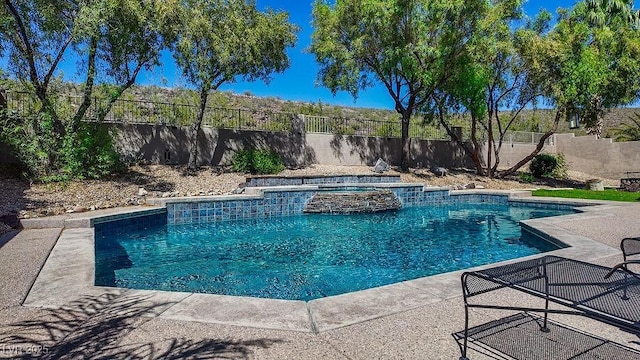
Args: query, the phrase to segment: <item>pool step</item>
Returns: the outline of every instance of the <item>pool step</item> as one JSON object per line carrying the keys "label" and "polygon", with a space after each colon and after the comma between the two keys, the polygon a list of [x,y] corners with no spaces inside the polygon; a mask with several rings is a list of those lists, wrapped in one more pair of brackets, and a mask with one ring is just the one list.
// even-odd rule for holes
{"label": "pool step", "polygon": [[311,198],[305,207],[304,213],[334,213],[338,214],[361,213],[372,213],[391,210],[396,210],[401,208],[401,202],[393,192],[386,190],[359,191],[355,192],[322,192],[318,193]]}

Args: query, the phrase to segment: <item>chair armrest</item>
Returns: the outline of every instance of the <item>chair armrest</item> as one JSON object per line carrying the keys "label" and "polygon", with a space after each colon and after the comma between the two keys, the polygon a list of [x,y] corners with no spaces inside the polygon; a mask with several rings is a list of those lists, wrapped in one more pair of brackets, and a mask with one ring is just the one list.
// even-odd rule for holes
{"label": "chair armrest", "polygon": [[637,277],[640,275],[628,269],[627,266],[633,264],[640,264],[640,260],[629,260],[631,261],[626,261],[615,266],[605,275],[604,279],[607,279],[612,275],[618,270],[622,270],[628,273],[633,276]]}
{"label": "chair armrest", "polygon": [[637,255],[640,254],[640,237],[629,237],[623,239],[620,244],[621,251],[623,252],[624,261],[626,261],[629,256]]}

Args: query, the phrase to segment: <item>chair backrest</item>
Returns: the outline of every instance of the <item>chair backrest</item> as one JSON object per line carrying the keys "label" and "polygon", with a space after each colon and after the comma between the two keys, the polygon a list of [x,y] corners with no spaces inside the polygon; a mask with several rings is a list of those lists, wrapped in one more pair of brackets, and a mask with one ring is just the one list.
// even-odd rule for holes
{"label": "chair backrest", "polygon": [[640,254],[640,237],[635,237],[633,238],[624,238],[621,242],[621,249],[623,253],[624,259],[624,261],[627,261],[627,257]]}

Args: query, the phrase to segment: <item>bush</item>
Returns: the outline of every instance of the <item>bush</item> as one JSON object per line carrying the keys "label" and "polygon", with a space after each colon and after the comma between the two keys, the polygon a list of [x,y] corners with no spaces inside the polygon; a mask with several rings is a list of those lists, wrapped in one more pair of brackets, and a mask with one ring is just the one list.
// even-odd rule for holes
{"label": "bush", "polygon": [[522,172],[519,176],[521,182],[528,183],[532,183],[535,181],[535,177],[530,173],[526,173]]}
{"label": "bush", "polygon": [[253,172],[253,158],[254,150],[241,150],[234,155],[233,161],[233,167],[234,171],[238,172],[249,173]]}
{"label": "bush", "polygon": [[68,133],[64,140],[61,154],[62,166],[62,176],[71,179],[99,179],[122,169],[120,158],[113,145],[112,137],[107,127],[97,124],[81,123],[76,132]]}
{"label": "bush", "polygon": [[568,170],[568,166],[566,160],[566,159],[563,153],[558,153],[555,157],[557,161],[557,164],[552,174],[553,178],[558,179],[566,179],[568,176],[567,172]]}
{"label": "bush", "polygon": [[256,174],[275,174],[285,169],[284,165],[280,157],[276,152],[268,150],[258,150],[251,149],[247,150],[244,150],[237,152],[233,159],[233,167],[234,171]]}
{"label": "bush", "polygon": [[530,165],[530,169],[533,176],[537,178],[546,177],[552,177],[553,173],[558,165],[558,161],[553,155],[545,154],[540,154],[535,156]]}

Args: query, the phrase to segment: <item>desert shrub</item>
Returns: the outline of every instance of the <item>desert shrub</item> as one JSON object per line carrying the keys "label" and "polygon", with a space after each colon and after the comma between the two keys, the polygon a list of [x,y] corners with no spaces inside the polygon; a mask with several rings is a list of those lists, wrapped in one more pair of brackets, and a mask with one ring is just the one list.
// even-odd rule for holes
{"label": "desert shrub", "polygon": [[523,172],[519,174],[520,181],[526,183],[532,183],[535,181],[535,177],[530,173]]}
{"label": "desert shrub", "polygon": [[62,170],[60,174],[63,178],[74,179],[99,179],[121,170],[120,154],[115,150],[111,135],[107,127],[99,124],[81,123],[77,131],[68,133],[63,142],[61,153]]}
{"label": "desert shrub", "polygon": [[265,150],[248,149],[246,150],[242,150],[236,153],[233,159],[233,167],[234,171],[256,174],[274,174],[281,171],[285,168],[280,156],[275,151]]}
{"label": "desert shrub", "polygon": [[253,169],[253,154],[254,150],[241,150],[234,155],[232,162],[234,171],[238,172],[247,173],[251,173]]}
{"label": "desert shrub", "polygon": [[557,158],[552,155],[546,154],[538,154],[533,159],[530,164],[530,170],[533,176],[537,178],[546,177],[551,177],[558,164]]}
{"label": "desert shrub", "polygon": [[563,153],[560,153],[555,156],[557,163],[556,167],[552,173],[553,178],[558,179],[566,179],[568,175],[567,173],[568,169],[566,158]]}

